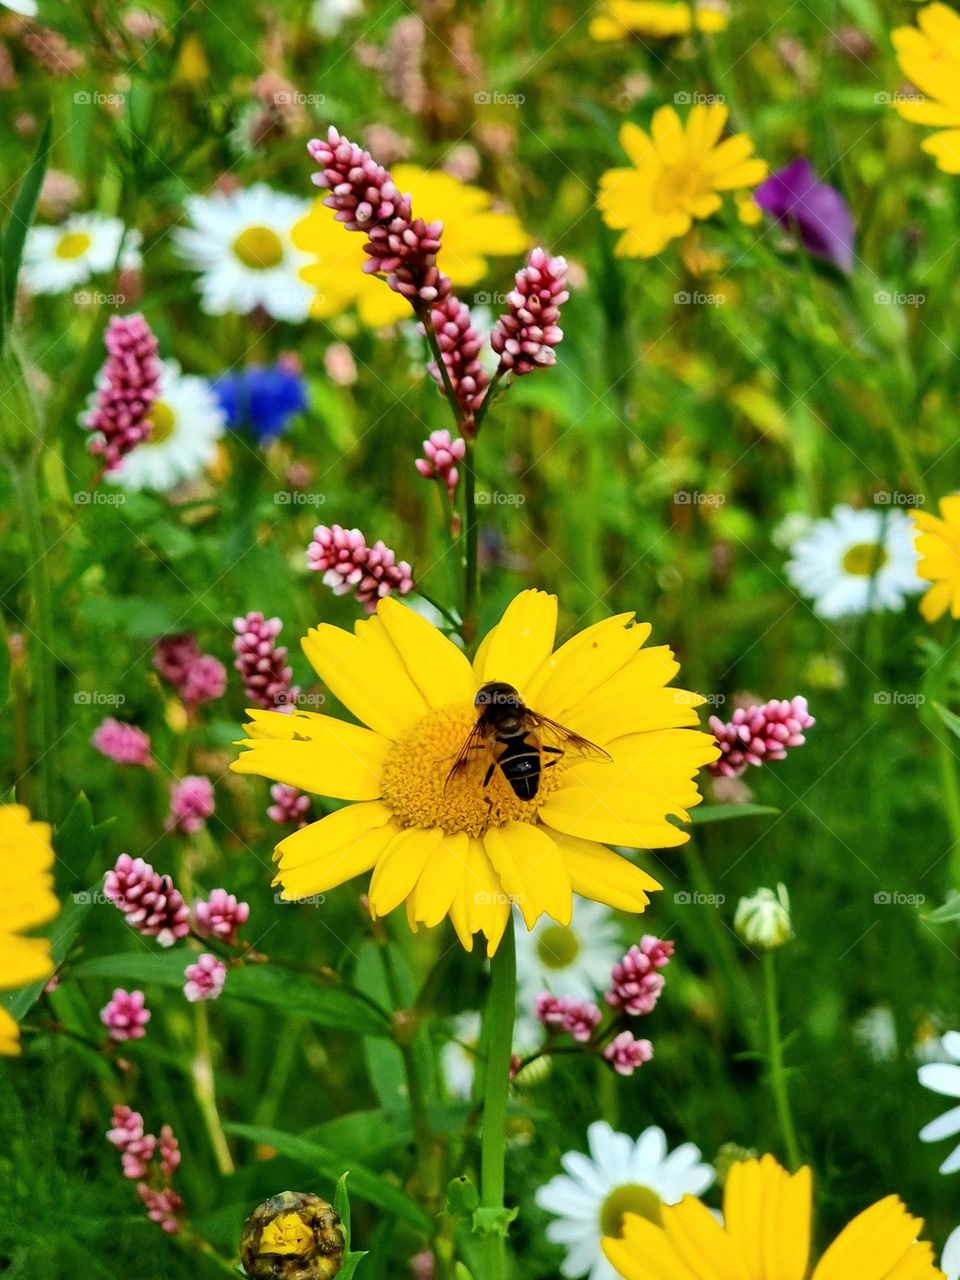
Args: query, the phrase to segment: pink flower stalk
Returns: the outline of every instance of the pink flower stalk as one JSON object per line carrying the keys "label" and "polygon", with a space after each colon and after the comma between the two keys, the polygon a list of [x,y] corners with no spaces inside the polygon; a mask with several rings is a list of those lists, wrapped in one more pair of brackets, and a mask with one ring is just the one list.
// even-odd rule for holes
{"label": "pink flower stalk", "polygon": [[218,999],[225,984],[227,973],[225,964],[215,956],[209,953],[202,953],[196,962],[187,966],[184,974],[186,981],[183,989],[186,999],[191,1002],[197,1002]]}
{"label": "pink flower stalk", "polygon": [[111,1000],[100,1012],[100,1020],[108,1030],[110,1039],[116,1042],[141,1039],[145,1036],[145,1028],[151,1017],[151,1012],[145,1007],[145,994],[141,991],[128,992],[119,988],[114,990]]}
{"label": "pink flower stalk", "polygon": [[531,250],[526,266],[516,274],[516,287],[507,297],[507,312],[499,318],[491,336],[491,346],[500,356],[499,373],[511,371],[517,376],[527,374],[538,368],[552,366],[556,361],[555,348],[563,338],[563,331],[559,328],[560,309],[569,297],[566,278],[567,264],[563,257],[549,258],[541,247]]}
{"label": "pink flower stalk", "polygon": [[178,688],[186,678],[189,669],[201,653],[195,637],[188,633],[160,637],[155,644],[153,664],[158,673],[168,682]]}
{"label": "pink flower stalk", "polygon": [[161,876],[142,858],[133,859],[123,852],[104,879],[104,894],[124,914],[129,925],[144,936],[154,937],[161,946],[168,947],[189,933],[189,911],[179,891],[175,889],[169,876]]}
{"label": "pink flower stalk", "polygon": [[291,686],[292,668],[286,663],[287,649],[275,643],[282,628],[282,621],[276,617],[266,620],[261,612],[250,612],[244,617],[234,619],[233,626],[236,636],[233,646],[236,657],[234,666],[241,676],[247,698],[258,708],[291,711],[300,690]]}
{"label": "pink flower stalk", "polygon": [[608,1004],[634,1017],[649,1014],[655,1006],[664,986],[664,977],[656,971],[668,965],[674,950],[674,944],[646,934],[639,945],[633,945],[620,962],[613,966],[611,977],[611,986],[605,997]]}
{"label": "pink flower stalk", "polygon": [[708,767],[715,776],[739,777],[749,766],[784,759],[788,749],[805,743],[804,731],[815,725],[815,718],[808,714],[806,697],[797,696],[790,700],[771,700],[764,704],[735,709],[731,721],[724,723],[716,715],[709,718],[709,727],[720,745],[722,755]]}
{"label": "pink flower stalk", "polygon": [[182,834],[193,835],[204,827],[207,820],[214,812],[214,790],[209,778],[203,776],[189,775],[171,785],[170,810],[167,819],[167,830],[179,830]]}
{"label": "pink flower stalk", "polygon": [[439,478],[446,486],[451,502],[453,502],[459,478],[457,466],[465,458],[466,442],[461,438],[452,438],[448,430],[435,430],[423,444],[424,457],[415,460],[416,469],[421,476],[427,479]]}
{"label": "pink flower stalk", "polygon": [[238,929],[248,921],[250,908],[247,903],[238,901],[235,895],[229,893],[223,888],[215,888],[206,900],[199,900],[194,904],[193,913],[195,930],[202,938],[213,937],[232,945],[236,943]]}
{"label": "pink flower stalk", "polygon": [[171,1179],[181,1164],[181,1154],[178,1141],[169,1125],[164,1125],[161,1129],[158,1140],[157,1149],[161,1175],[167,1179]]}
{"label": "pink flower stalk", "polygon": [[289,825],[301,828],[307,825],[307,816],[310,810],[310,798],[294,787],[285,784],[277,783],[271,787],[270,794],[274,802],[267,810],[268,817],[274,822],[280,825]]}
{"label": "pink flower stalk", "polygon": [[549,1030],[567,1032],[577,1041],[583,1043],[589,1040],[593,1032],[599,1024],[602,1016],[600,1010],[593,1002],[566,997],[556,997],[544,992],[538,998],[536,1004],[536,1017]]}
{"label": "pink flower stalk", "polygon": [[161,366],[157,357],[158,341],[141,314],[111,317],[105,336],[107,359],[98,377],[96,395],[91,408],[81,419],[82,425],[95,434],[90,444],[90,453],[103,456],[105,471],[114,471],[136,446],[149,439],[152,431],[149,411],[158,394]]}
{"label": "pink flower stalk", "polygon": [[450,281],[435,265],[443,228],[442,222],[427,223],[421,218],[413,219],[411,197],[400,193],[389,171],[375,161],[368,151],[349,141],[331,125],[325,139],[314,139],[308,143],[308,153],[322,171],[311,179],[317,186],[330,190],[323,202],[349,230],[364,232],[368,238],[364,248],[370,259],[364,265],[364,271],[386,275],[388,286],[409,299],[416,309],[443,300],[450,292]]}
{"label": "pink flower stalk", "polygon": [[157,1138],[145,1133],[142,1115],[123,1105],[116,1105],[112,1110],[113,1127],[107,1131],[106,1138],[120,1151],[123,1176],[131,1180],[135,1180],[146,1177],[157,1148]]}
{"label": "pink flower stalk", "polygon": [[613,1040],[603,1051],[604,1057],[618,1074],[629,1076],[637,1069],[653,1058],[653,1047],[649,1039],[636,1039],[630,1031],[624,1031]]}
{"label": "pink flower stalk", "polygon": [[155,1188],[144,1182],[139,1182],[136,1189],[141,1200],[147,1209],[148,1217],[169,1234],[177,1234],[182,1229],[179,1214],[183,1207],[183,1201],[172,1187]]}
{"label": "pink flower stalk", "polygon": [[413,1280],[435,1280],[436,1270],[435,1255],[427,1249],[411,1257],[409,1264]]}
{"label": "pink flower stalk", "polygon": [[363,604],[368,613],[375,612],[378,599],[395,592],[403,597],[413,588],[412,568],[406,561],[396,562],[395,553],[379,540],[370,547],[359,529],[348,530],[338,525],[328,526],[319,525],[315,529],[307,554],[309,569],[323,573],[323,581],[339,596],[352,591],[357,602]]}
{"label": "pink flower stalk", "polygon": [[[465,418],[464,427],[469,432],[475,414],[482,402],[489,382],[489,377],[477,357],[484,342],[473,326],[468,307],[454,296],[450,296],[430,310],[430,321],[440,349],[442,361],[457,403]],[[446,396],[446,382],[437,363],[432,361],[428,366],[430,372]]]}
{"label": "pink flower stalk", "polygon": [[149,736],[136,726],[123,723],[112,717],[107,717],[92,735],[91,742],[94,748],[106,757],[118,764],[139,766],[150,769],[154,767]]}
{"label": "pink flower stalk", "polygon": [[125,1105],[114,1105],[112,1113],[112,1127],[106,1133],[107,1140],[121,1151],[125,1149],[129,1143],[140,1140],[144,1135],[144,1125],[142,1115]]}
{"label": "pink flower stalk", "polygon": [[211,655],[206,655],[201,652],[194,636],[189,633],[160,638],[156,643],[154,655],[154,666],[161,676],[175,687],[181,699],[191,707],[220,698],[226,689],[227,677],[226,669],[218,659]]}

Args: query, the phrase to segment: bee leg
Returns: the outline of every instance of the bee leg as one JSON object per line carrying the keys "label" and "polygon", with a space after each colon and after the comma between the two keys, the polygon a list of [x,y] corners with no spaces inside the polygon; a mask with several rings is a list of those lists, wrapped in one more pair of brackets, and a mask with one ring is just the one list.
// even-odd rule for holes
{"label": "bee leg", "polygon": [[565,753],[561,748],[544,745],[542,749],[544,753],[549,753],[557,756],[561,756]]}
{"label": "bee leg", "polygon": [[[486,789],[489,785],[494,773],[497,764],[493,761],[489,766],[484,777],[483,784],[483,788]],[[488,804],[493,803],[488,800]]]}

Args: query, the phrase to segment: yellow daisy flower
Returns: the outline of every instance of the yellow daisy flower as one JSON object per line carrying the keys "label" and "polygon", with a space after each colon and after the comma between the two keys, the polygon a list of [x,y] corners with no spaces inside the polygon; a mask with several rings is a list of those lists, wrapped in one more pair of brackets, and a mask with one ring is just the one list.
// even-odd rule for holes
{"label": "yellow daisy flower", "polygon": [[[482,189],[464,183],[443,171],[428,171],[412,165],[397,165],[391,172],[399,190],[411,194],[415,215],[444,223],[442,247],[437,261],[456,286],[470,286],[483,278],[487,270],[487,256],[518,255],[528,246],[529,238],[515,215],[492,210],[493,198]],[[363,251],[364,237],[335,221],[333,212],[318,198],[308,215],[293,228],[293,239],[297,248],[316,255],[317,260],[301,270],[301,277],[318,291],[312,314],[318,318],[332,317],[355,304],[362,323],[370,327],[382,327],[410,316],[409,302],[385,286],[382,280],[361,270],[368,257]]]}
{"label": "yellow daisy flower", "polygon": [[955,174],[960,173],[960,14],[944,3],[931,3],[918,13],[918,27],[900,27],[891,34],[900,67],[907,78],[920,92],[914,97],[893,97],[892,104],[902,118],[915,123],[934,126],[944,130],[924,139],[922,149],[933,155],[942,171]]}
{"label": "yellow daisy flower", "polygon": [[[24,932],[48,922],[58,913],[59,903],[53,892],[51,831],[48,825],[30,820],[29,812],[23,805],[0,805],[0,898],[3,908],[0,924],[0,989],[15,989],[48,977],[53,971],[48,939],[23,936]],[[19,1050],[17,1024],[6,1010],[0,1006],[0,1054],[16,1054]]]}
{"label": "yellow daisy flower", "polygon": [[689,35],[694,29],[706,33],[715,33],[725,30],[728,22],[726,13],[716,8],[680,3],[660,3],[655,0],[606,0],[599,14],[591,20],[588,34],[597,41],[618,41],[633,37],[652,39],[666,39]]}
{"label": "yellow daisy flower", "polygon": [[[733,1164],[724,1189],[723,1226],[699,1200],[688,1196],[678,1205],[661,1207],[662,1225],[633,1213],[624,1214],[622,1238],[603,1238],[603,1251],[624,1280],[803,1280],[807,1277],[811,1242],[812,1194],[811,1170],[805,1167],[791,1176],[770,1156]],[[934,1266],[932,1246],[916,1240],[924,1222],[912,1217],[897,1196],[888,1196],[855,1218],[828,1248],[809,1276],[816,1280],[943,1280],[942,1272]]]}
{"label": "yellow daisy flower", "polygon": [[960,618],[960,494],[952,494],[939,500],[940,517],[914,509],[911,514],[916,527],[916,548],[920,558],[917,568],[917,576],[934,584],[923,597],[920,603],[921,614],[929,623],[937,620],[949,609],[953,619]]}
{"label": "yellow daisy flower", "polygon": [[[372,869],[369,898],[372,915],[383,916],[405,902],[410,925],[437,926],[448,914],[465,949],[483,932],[490,956],[497,950],[515,901],[529,929],[544,912],[565,926],[570,920],[574,892],[619,909],[641,913],[659,884],[643,870],[605,847],[606,842],[644,849],[682,845],[689,835],[667,819],[685,820],[700,798],[694,779],[699,768],[719,755],[712,737],[696,730],[699,695],[665,687],[679,669],[667,647],[642,648],[651,630],[626,613],[593,625],[555,649],[557,597],[530,589],[517,596],[481,645],[473,663],[432,624],[391,597],[380,600],[376,617],[356,623],[353,634],[323,623],[302,641],[307,657],[330,691],[362,724],[311,713],[252,711],[245,751],[231,766],[238,772],[258,775],[351,803],[281,841],[275,854],[285,899],[319,894]],[[533,799],[520,799],[498,769],[484,786],[490,756],[478,749],[462,773],[451,777],[453,763],[477,719],[474,699],[480,687],[492,680],[513,685],[529,708],[604,748],[611,760],[589,760],[571,751],[543,770]]]}
{"label": "yellow daisy flower", "polygon": [[617,256],[648,257],[656,255],[674,238],[684,235],[695,220],[708,218],[722,207],[719,192],[752,188],[766,176],[767,164],[753,155],[753,142],[743,132],[719,142],[729,112],[724,104],[696,104],[683,124],[673,107],[661,107],[653,116],[650,134],[630,122],[621,126],[619,141],[635,167],[611,169],[602,176],[598,205],[608,226],[625,232],[616,246]]}

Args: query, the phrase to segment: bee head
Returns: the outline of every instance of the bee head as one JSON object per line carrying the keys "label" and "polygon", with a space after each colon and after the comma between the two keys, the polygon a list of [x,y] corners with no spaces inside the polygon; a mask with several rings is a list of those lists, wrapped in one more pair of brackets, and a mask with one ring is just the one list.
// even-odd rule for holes
{"label": "bee head", "polygon": [[504,682],[486,682],[477,692],[474,705],[478,711],[518,711],[523,709],[524,704],[517,690],[509,684]]}

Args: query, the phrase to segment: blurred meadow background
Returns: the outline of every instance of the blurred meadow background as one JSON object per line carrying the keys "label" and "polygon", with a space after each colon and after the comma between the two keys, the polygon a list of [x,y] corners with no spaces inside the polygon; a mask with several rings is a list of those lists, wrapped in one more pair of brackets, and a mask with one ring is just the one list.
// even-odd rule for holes
{"label": "blurred meadow background", "polygon": [[[441,489],[413,466],[431,432],[451,427],[413,320],[360,297],[358,252],[341,264],[332,248],[301,298],[295,269],[264,304],[224,274],[220,301],[201,288],[243,225],[202,201],[265,187],[253,222],[305,218],[317,193],[305,144],[333,124],[386,165],[452,175],[453,190],[424,187],[414,211],[442,218],[461,258],[454,286],[482,332],[497,320],[530,246],[566,257],[569,294],[556,366],[516,380],[485,417],[477,455],[481,635],[528,586],[560,596],[560,637],[630,609],[678,654],[682,686],[707,696],[700,718],[803,695],[816,722],[786,759],[699,781],[710,813],[687,845],[642,856],[663,886],[642,918],[611,912],[571,944],[589,951],[595,930],[613,929],[615,958],[648,932],[676,945],[661,999],[644,1026],[655,1056],[631,1077],[586,1054],[554,1054],[522,1072],[511,1094],[506,1162],[515,1276],[556,1277],[565,1257],[536,1198],[597,1119],[634,1138],[654,1124],[722,1170],[733,1148],[788,1157],[771,1072],[765,957],[733,927],[740,899],[785,885],[793,937],[775,952],[780,1052],[801,1157],[815,1168],[818,1241],[891,1190],[924,1219],[937,1252],[958,1221],[955,1175],[937,1172],[949,1146],[921,1144],[917,1134],[943,1107],[917,1080],[920,1064],[949,1059],[940,1037],[960,1025],[960,937],[949,899],[960,887],[957,620],[920,615],[921,582],[908,566],[899,596],[875,593],[893,549],[855,569],[848,550],[896,535],[912,555],[912,511],[931,513],[957,486],[960,179],[921,145],[931,130],[895,109],[923,97],[891,41],[924,11],[908,0],[734,1],[673,35],[651,34],[653,17],[552,0],[280,0],[239,4],[40,1],[37,16],[0,5],[0,215],[8,228],[51,121],[46,175],[24,256],[0,404],[0,595],[3,789],[56,828],[55,984],[16,1006],[23,1052],[0,1065],[0,1270],[14,1276],[213,1277],[233,1268],[242,1221],[257,1203],[289,1186],[330,1198],[348,1168],[360,1276],[428,1275],[432,1220],[412,1179],[416,1125],[403,1070],[416,1057],[446,1179],[476,1172],[480,1114],[455,1066],[488,984],[482,952],[453,947],[449,925],[411,935],[401,911],[371,926],[357,880],[312,902],[283,904],[273,886],[270,783],[229,772],[249,700],[234,664],[234,618],[278,617],[303,706],[337,706],[301,653],[298,639],[321,620],[350,628],[364,610],[306,567],[315,525],[356,527],[412,565],[416,598],[458,610],[461,567]],[[755,179],[649,256],[623,253],[597,202],[604,173],[629,165],[620,129],[722,105],[772,175],[803,158],[829,187],[833,239],[816,251],[799,220],[754,205]],[[144,481],[105,483],[79,422],[103,362],[108,318],[140,311],[181,378],[180,453]],[[188,902],[220,885],[250,907],[242,936],[269,963],[232,969],[215,1004],[183,1000],[184,953],[137,935],[102,893],[102,878],[123,851],[172,876]],[[191,1230],[165,1233],[148,1219],[105,1134],[118,1103],[175,1132],[183,1155],[175,1181]],[[879,532],[840,545],[867,591],[831,611],[797,570],[798,546],[842,505],[867,513]],[[279,431],[208,389],[252,366],[284,368],[296,385]],[[156,663],[158,638],[188,635],[226,670],[226,681],[194,701]],[[100,1014],[115,988],[143,991],[152,1016],[144,1038],[110,1045]],[[83,274],[58,274],[91,213],[127,228]],[[107,717],[148,734],[150,767],[119,763],[90,742]],[[25,381],[43,428],[34,471],[40,512],[24,496],[18,393]],[[173,781],[207,777],[216,799],[197,824],[168,821]],[[363,999],[404,1014],[384,1028]]]}

